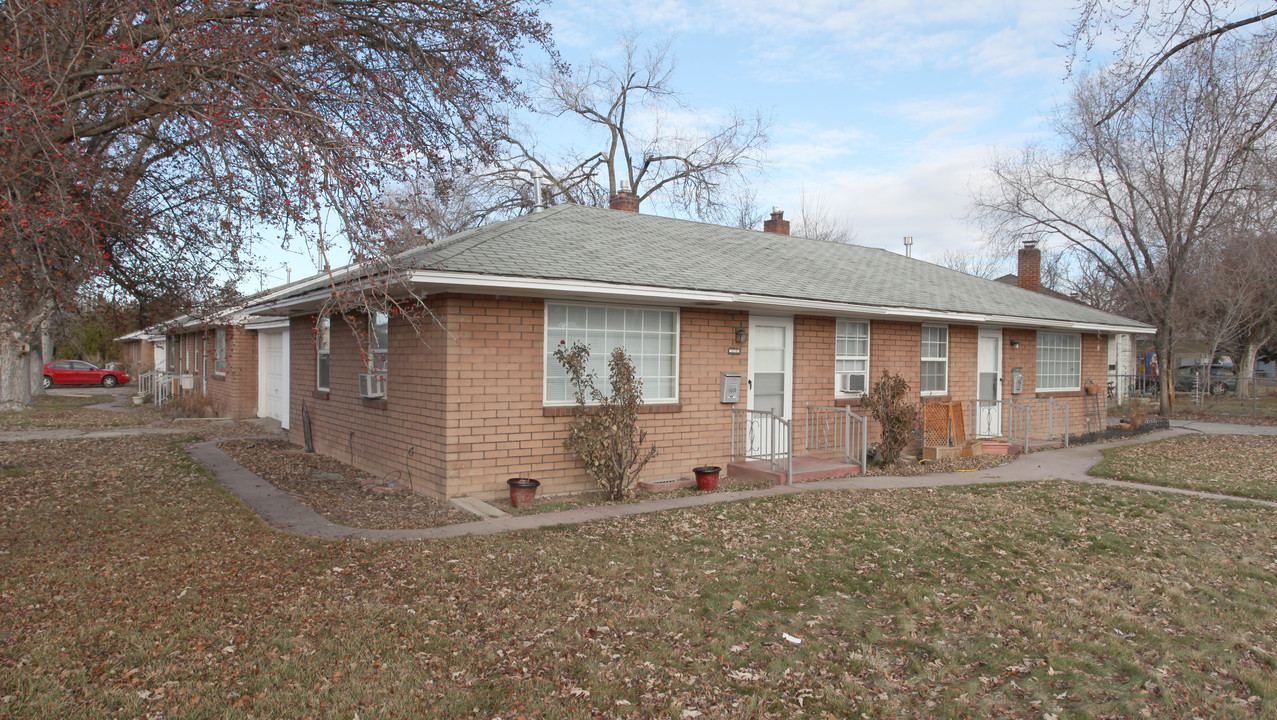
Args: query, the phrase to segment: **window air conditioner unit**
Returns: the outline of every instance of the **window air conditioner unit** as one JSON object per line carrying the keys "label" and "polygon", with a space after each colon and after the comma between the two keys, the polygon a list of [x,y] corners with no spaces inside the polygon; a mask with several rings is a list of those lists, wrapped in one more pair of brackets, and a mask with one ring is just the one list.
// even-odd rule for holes
{"label": "window air conditioner unit", "polygon": [[384,397],[386,393],[385,388],[385,378],[375,373],[359,374],[359,393],[362,398],[377,398]]}
{"label": "window air conditioner unit", "polygon": [[857,373],[849,373],[841,375],[841,379],[840,388],[843,393],[854,394],[863,394],[865,391],[865,376]]}

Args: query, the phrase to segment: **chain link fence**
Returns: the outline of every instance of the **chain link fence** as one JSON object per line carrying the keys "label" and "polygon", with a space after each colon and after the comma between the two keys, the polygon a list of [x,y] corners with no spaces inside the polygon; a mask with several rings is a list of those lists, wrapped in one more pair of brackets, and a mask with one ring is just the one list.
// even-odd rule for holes
{"label": "chain link fence", "polygon": [[1110,375],[1107,390],[1110,417],[1128,416],[1138,407],[1146,412],[1156,410],[1162,381],[1167,380],[1173,382],[1176,411],[1208,415],[1277,419],[1277,378],[1258,376],[1242,376],[1233,374],[1230,368],[1220,367],[1193,366],[1178,369],[1171,377],[1138,375]]}

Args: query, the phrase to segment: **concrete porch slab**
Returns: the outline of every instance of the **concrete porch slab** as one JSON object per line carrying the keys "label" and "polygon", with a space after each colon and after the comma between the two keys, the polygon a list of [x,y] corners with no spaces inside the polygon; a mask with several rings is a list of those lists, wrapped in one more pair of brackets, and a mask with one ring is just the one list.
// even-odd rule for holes
{"label": "concrete porch slab", "polygon": [[[793,460],[793,483],[853,476],[861,472],[861,467],[857,464],[848,464],[812,456],[795,456]],[[729,463],[725,473],[732,478],[746,480],[765,480],[777,485],[785,484],[785,471],[772,471],[770,462],[765,460],[756,460]]]}
{"label": "concrete porch slab", "polygon": [[457,508],[475,515],[482,518],[497,518],[510,517],[510,515],[487,503],[477,498],[469,497],[457,497],[449,500],[448,503]]}

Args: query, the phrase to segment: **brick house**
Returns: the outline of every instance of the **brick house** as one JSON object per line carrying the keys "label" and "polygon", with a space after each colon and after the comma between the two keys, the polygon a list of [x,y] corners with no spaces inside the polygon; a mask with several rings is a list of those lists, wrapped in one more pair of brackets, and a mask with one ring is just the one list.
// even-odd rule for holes
{"label": "brick house", "polygon": [[[623,345],[633,357],[644,385],[643,421],[660,453],[645,469],[645,480],[687,476],[696,464],[728,465],[733,446],[733,415],[747,409],[772,411],[790,422],[794,449],[810,446],[810,408],[860,408],[860,394],[886,370],[902,374],[920,402],[985,400],[993,410],[983,421],[982,434],[1003,435],[1008,402],[1049,404],[1056,430],[1062,432],[1066,405],[1072,432],[1104,425],[1103,408],[1088,407],[1085,386],[1105,381],[1109,337],[1116,333],[1150,333],[1150,327],[1073,302],[965,274],[882,250],[792,237],[779,211],[757,232],[641,214],[622,196],[612,210],[566,205],[468,231],[400,256],[409,269],[400,274],[439,319],[416,330],[403,318],[315,316],[328,294],[326,279],[300,284],[246,308],[257,316],[288,319],[289,433],[299,443],[308,425],[315,449],[436,498],[503,494],[507,477],[535,476],[547,495],[592,488],[581,464],[561,446],[572,410],[571,387],[552,353],[560,343],[587,342],[600,368],[612,346]],[[738,402],[724,402],[724,373],[742,378]]]}
{"label": "brick house", "polygon": [[[245,315],[239,307],[215,314],[211,319],[197,319],[185,316],[116,339],[122,346],[122,354],[131,367],[138,368],[137,375],[156,369],[168,374],[163,381],[171,384],[174,394],[194,392],[205,395],[220,418],[276,417],[287,427],[286,375],[280,350],[284,347],[287,322],[272,318],[257,318]],[[275,349],[274,364],[260,364],[258,360],[261,346]]]}

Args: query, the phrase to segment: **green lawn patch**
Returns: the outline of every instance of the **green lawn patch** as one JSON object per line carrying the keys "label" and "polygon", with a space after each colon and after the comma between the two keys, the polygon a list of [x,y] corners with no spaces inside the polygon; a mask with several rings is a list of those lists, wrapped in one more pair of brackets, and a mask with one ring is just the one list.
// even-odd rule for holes
{"label": "green lawn patch", "polygon": [[1277,501],[1277,437],[1268,436],[1218,435],[1187,435],[1157,442],[1119,447],[1105,451],[1105,460],[1092,469],[1091,474],[1101,477],[1267,500]]}
{"label": "green lawn patch", "polygon": [[0,445],[0,463],[31,468],[28,474],[0,482],[0,607],[0,718],[166,717],[215,718],[671,718],[1241,718],[1277,715],[1277,511],[1066,482],[892,491],[822,492],[660,513],[543,530],[429,542],[327,542],[274,531],[196,468],[166,437]]}

